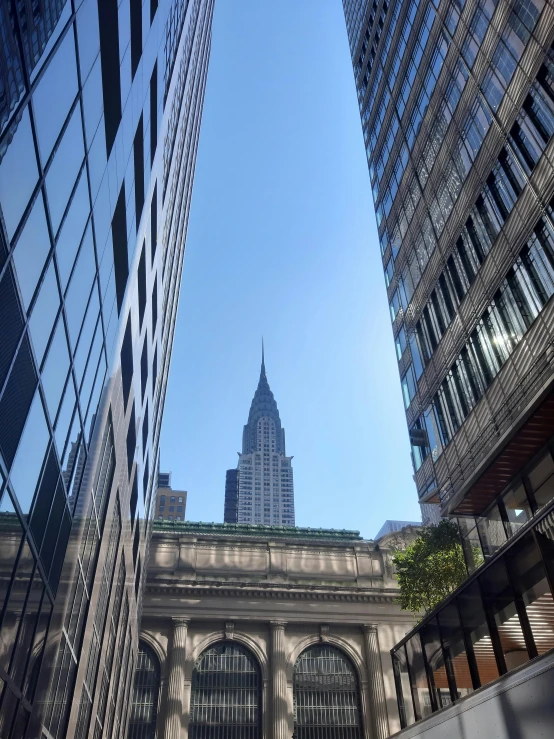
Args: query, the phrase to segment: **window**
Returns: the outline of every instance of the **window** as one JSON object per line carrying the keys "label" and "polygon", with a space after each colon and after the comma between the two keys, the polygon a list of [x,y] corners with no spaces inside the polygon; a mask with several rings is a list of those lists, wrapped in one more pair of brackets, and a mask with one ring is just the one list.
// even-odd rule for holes
{"label": "window", "polygon": [[262,730],[261,692],[262,686],[259,666],[251,652],[238,643],[220,642],[204,651],[195,665],[192,677],[191,708],[189,730],[189,739],[219,739],[224,736],[233,736],[242,739],[260,739]]}
{"label": "window", "polygon": [[315,645],[310,647],[301,654],[294,667],[293,679],[295,728],[294,736],[298,739],[310,739],[316,736],[323,736],[327,739],[360,739],[364,735],[360,707],[359,683],[355,668],[347,657],[335,647]]}

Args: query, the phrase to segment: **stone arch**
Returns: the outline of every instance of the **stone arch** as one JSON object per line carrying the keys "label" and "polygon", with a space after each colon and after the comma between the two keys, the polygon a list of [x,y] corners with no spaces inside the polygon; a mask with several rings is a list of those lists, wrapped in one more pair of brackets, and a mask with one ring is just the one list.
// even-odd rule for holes
{"label": "stone arch", "polygon": [[294,710],[294,736],[303,739],[316,735],[331,739],[366,739],[367,716],[363,697],[364,691],[359,671],[354,661],[343,647],[333,643],[328,639],[323,640],[314,640],[298,652],[293,667],[292,689]]}
{"label": "stone arch", "polygon": [[139,642],[142,641],[153,650],[157,657],[160,665],[161,675],[162,682],[166,677],[168,668],[166,651],[158,639],[150,633],[145,631],[140,631],[139,636]]}
{"label": "stone arch", "polygon": [[129,739],[155,739],[160,706],[162,663],[159,658],[157,651],[145,640],[141,639],[139,643],[138,659],[133,678],[133,686],[130,709],[128,735]]}
{"label": "stone arch", "polygon": [[233,632],[232,638],[227,638],[223,631],[216,631],[205,637],[191,651],[190,657],[187,656],[185,671],[185,680],[191,680],[194,667],[198,659],[205,650],[214,644],[221,641],[236,641],[251,651],[257,660],[260,668],[262,681],[265,683],[269,680],[269,668],[267,656],[258,643],[251,637],[245,633],[237,631]]}
{"label": "stone arch", "polygon": [[192,674],[188,736],[192,739],[215,739],[224,735],[249,739],[261,739],[264,734],[264,685],[261,666],[254,652],[239,640],[221,637],[207,645],[198,655]]}
{"label": "stone arch", "polygon": [[286,663],[286,674],[288,683],[292,682],[294,666],[302,653],[309,647],[315,644],[327,643],[344,652],[353,664],[356,670],[358,679],[361,687],[367,683],[367,670],[362,656],[343,638],[339,636],[330,634],[326,636],[323,642],[319,634],[312,634],[301,639],[289,653]]}

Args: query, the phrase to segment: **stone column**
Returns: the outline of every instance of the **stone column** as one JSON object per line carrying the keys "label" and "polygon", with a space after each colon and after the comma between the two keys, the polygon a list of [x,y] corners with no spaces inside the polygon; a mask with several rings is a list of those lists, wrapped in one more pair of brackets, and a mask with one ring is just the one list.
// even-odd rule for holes
{"label": "stone column", "polygon": [[374,732],[375,739],[386,739],[389,735],[389,730],[387,710],[382,668],[377,630],[377,626],[372,624],[365,624],[364,629],[367,669],[371,716]]}
{"label": "stone column", "polygon": [[183,739],[183,719],[185,711],[185,678],[186,644],[188,624],[188,619],[173,618],[173,632],[172,647],[169,656],[169,668],[167,701],[166,722],[164,739]]}
{"label": "stone column", "polygon": [[273,731],[271,735],[272,739],[290,739],[288,723],[287,688],[286,669],[285,644],[285,622],[277,621],[270,622],[272,642],[271,663],[272,685],[272,697]]}

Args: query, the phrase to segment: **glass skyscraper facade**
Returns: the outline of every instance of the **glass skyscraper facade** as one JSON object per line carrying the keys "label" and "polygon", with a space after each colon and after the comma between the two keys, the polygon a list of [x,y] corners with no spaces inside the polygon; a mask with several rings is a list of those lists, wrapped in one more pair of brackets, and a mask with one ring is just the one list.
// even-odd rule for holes
{"label": "glass skyscraper facade", "polygon": [[147,552],[152,500],[157,484],[159,438],[173,336],[210,46],[213,0],[0,0],[0,595],[0,736],[5,737],[125,737],[130,688],[136,663],[143,574]]}
{"label": "glass skyscraper facade", "polygon": [[243,430],[242,452],[236,469],[226,471],[224,523],[241,523],[295,526],[295,521],[292,458],[285,455],[285,432],[282,426],[276,402],[267,380],[263,348],[259,382],[250,408],[248,421]]}
{"label": "glass skyscraper facade", "polygon": [[418,494],[426,515],[430,508],[458,520],[469,578],[393,649],[396,685],[403,726],[421,719],[554,648],[554,527],[554,6],[549,0],[343,0],[379,233],[383,265]]}
{"label": "glass skyscraper facade", "polygon": [[376,213],[384,271],[419,500],[445,505],[462,491],[504,433],[510,429],[517,412],[547,379],[543,355],[554,338],[551,309],[554,280],[554,169],[552,153],[554,126],[554,25],[552,4],[543,0],[408,0],[343,0]]}

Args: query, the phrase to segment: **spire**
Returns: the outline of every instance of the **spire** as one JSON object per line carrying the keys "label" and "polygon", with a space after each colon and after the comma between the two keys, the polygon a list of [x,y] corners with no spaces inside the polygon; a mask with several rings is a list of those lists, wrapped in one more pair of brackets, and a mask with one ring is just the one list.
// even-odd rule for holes
{"label": "spire", "polygon": [[261,363],[260,380],[262,377],[266,377],[265,363],[264,358],[264,344],[263,335],[262,337],[262,358]]}

